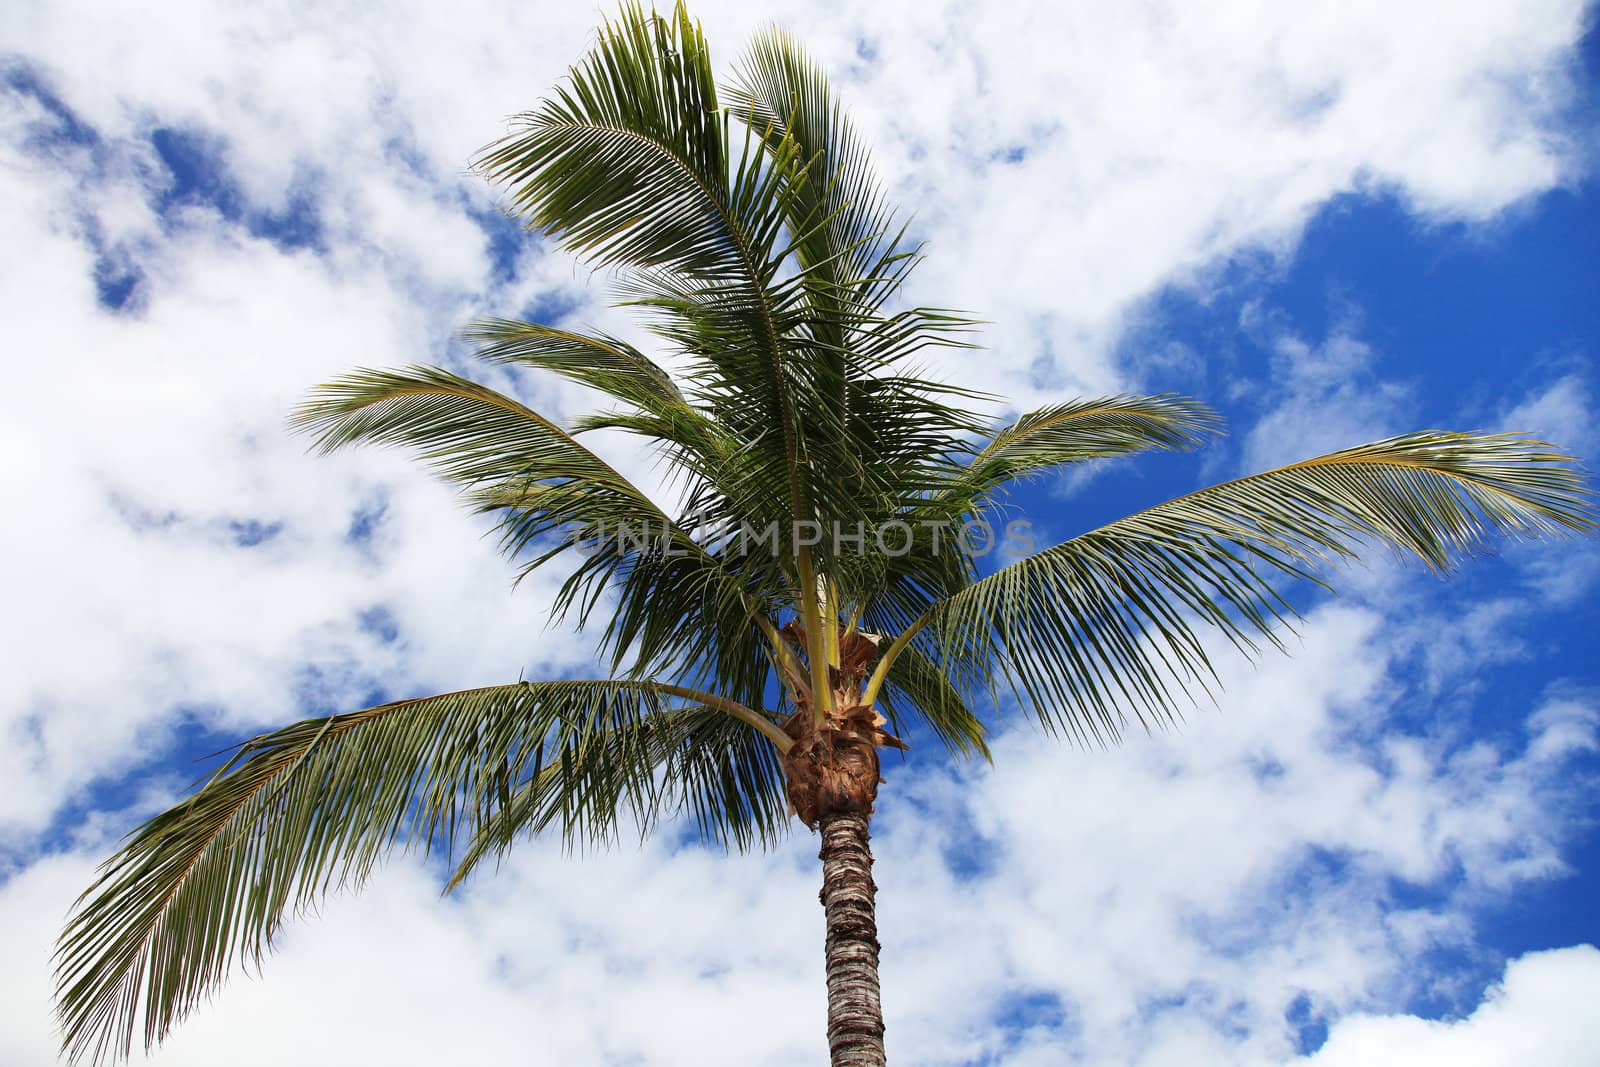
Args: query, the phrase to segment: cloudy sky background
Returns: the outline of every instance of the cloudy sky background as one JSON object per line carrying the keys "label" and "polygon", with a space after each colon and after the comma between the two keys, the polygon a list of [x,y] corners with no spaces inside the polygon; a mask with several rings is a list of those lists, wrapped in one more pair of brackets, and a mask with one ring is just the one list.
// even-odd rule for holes
{"label": "cloudy sky background", "polygon": [[[308,457],[282,420],[308,386],[353,366],[463,360],[454,331],[476,316],[509,314],[630,331],[585,269],[520,234],[465,165],[580,54],[601,11],[584,5],[112,5],[16,1],[0,12],[0,341],[12,400],[0,425],[0,578],[7,606],[0,619],[0,1065],[53,1062],[48,950],[68,905],[124,831],[174,799],[201,773],[194,757],[286,720],[428,691],[586,670],[588,639],[542,624],[548,584],[511,585],[480,524],[397,454]],[[822,59],[930,249],[909,298],[971,309],[990,321],[984,352],[943,361],[946,376],[1030,404],[1120,389],[1193,392],[1228,415],[1233,435],[1212,450],[1039,483],[1021,499],[1042,537],[1058,538],[1203,483],[1394,432],[1427,427],[1534,430],[1594,463],[1600,197],[1593,182],[1600,58],[1583,4],[959,6],[953,4],[696,5],[725,67],[760,22],[788,23]],[[1600,832],[1600,676],[1590,664],[1600,554],[1592,544],[1512,547],[1446,583],[1384,561],[1340,577],[1341,598],[1309,601],[1293,658],[1226,664],[1227,694],[1171,736],[1133,737],[1114,753],[1073,751],[1004,718],[993,768],[950,765],[929,745],[890,769],[875,825],[889,1049],[896,1061],[935,1064],[1589,1064],[1600,1044]],[[540,840],[442,903],[438,870],[398,857],[369,887],[292,926],[260,978],[239,976],[151,1061],[163,1065],[319,1063],[817,1063],[823,1054],[822,922],[814,841],[802,831],[772,856],[724,857],[671,837],[579,860]],[[494,377],[547,412],[575,414],[587,399],[572,387]],[[613,458],[642,481],[655,477],[649,458],[621,449]]]}

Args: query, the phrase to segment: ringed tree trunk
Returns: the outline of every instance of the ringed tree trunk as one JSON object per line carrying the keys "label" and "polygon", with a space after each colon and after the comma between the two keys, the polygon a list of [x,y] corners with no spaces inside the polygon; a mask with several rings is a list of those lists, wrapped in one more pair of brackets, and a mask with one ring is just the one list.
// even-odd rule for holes
{"label": "ringed tree trunk", "polygon": [[[858,633],[847,638],[839,667],[830,667],[832,707],[819,713],[803,683],[795,686],[797,708],[784,727],[796,743],[781,757],[791,806],[802,821],[820,832],[823,884],[819,896],[825,911],[829,1046],[831,1067],[882,1067],[886,1062],[878,969],[879,960],[869,827],[880,779],[879,747],[906,748],[903,741],[884,730],[885,720],[861,700],[864,669],[876,651],[876,638]],[[803,644],[803,635],[793,634],[797,644]]]}
{"label": "ringed tree trunk", "polygon": [[837,813],[825,817],[820,824],[823,883],[820,898],[826,914],[826,967],[828,998],[828,1037],[832,1067],[881,1067],[886,1063],[878,968],[880,947],[875,930],[875,885],[871,876],[872,858],[869,845],[869,814]]}

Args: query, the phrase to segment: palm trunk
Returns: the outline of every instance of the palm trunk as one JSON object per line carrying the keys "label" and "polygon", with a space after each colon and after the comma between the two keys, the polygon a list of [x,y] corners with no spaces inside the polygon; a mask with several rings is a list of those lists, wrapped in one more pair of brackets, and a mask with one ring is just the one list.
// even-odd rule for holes
{"label": "palm trunk", "polygon": [[869,843],[869,815],[839,812],[820,819],[823,886],[820,896],[826,915],[826,964],[828,995],[828,1034],[832,1067],[881,1067],[886,1064],[878,971],[879,947],[875,919],[875,886],[871,877],[872,858]]}

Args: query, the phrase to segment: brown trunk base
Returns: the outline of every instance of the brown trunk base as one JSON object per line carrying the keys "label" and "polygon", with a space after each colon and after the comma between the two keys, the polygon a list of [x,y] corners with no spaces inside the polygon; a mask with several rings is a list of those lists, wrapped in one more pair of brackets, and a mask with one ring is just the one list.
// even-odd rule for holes
{"label": "brown trunk base", "polygon": [[781,757],[789,802],[803,822],[813,829],[831,814],[871,814],[880,781],[880,761],[877,750],[880,744],[903,748],[904,744],[881,728],[881,720],[870,706],[854,705],[831,712],[817,729],[810,708],[800,708],[785,727],[796,743]]}

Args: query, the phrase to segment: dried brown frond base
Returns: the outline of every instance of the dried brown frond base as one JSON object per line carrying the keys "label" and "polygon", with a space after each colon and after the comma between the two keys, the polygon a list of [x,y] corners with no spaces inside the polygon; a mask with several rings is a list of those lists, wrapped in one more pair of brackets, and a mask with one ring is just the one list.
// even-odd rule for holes
{"label": "dried brown frond base", "polygon": [[[828,671],[833,689],[833,708],[819,719],[803,691],[795,712],[785,721],[784,730],[796,742],[781,758],[787,781],[787,797],[797,816],[814,829],[824,817],[835,814],[871,814],[880,781],[879,747],[908,748],[904,741],[883,729],[887,721],[870,705],[859,702],[866,668],[877,655],[877,637],[852,631],[841,642],[839,666]],[[804,647],[803,633],[793,622],[784,628],[784,635]]]}

